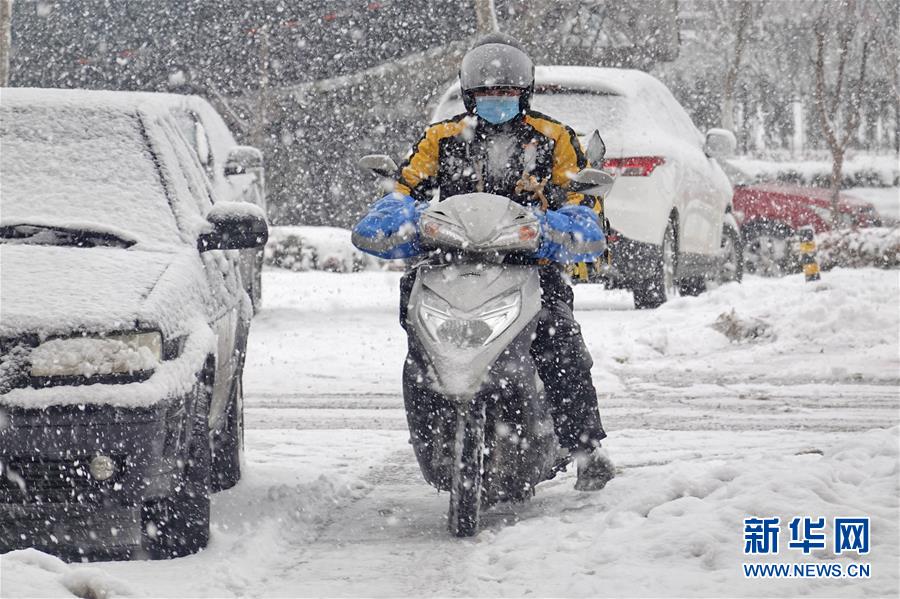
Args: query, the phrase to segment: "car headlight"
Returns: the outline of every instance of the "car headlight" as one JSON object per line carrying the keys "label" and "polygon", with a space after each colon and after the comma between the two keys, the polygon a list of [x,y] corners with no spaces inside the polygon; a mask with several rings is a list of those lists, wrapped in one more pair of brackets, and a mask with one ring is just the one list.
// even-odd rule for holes
{"label": "car headlight", "polygon": [[46,340],[30,352],[31,377],[51,377],[68,376],[89,377],[114,374],[129,374],[153,371],[162,359],[162,334],[156,331],[95,336],[76,336]]}
{"label": "car headlight", "polygon": [[425,295],[420,306],[419,316],[429,335],[437,342],[463,347],[478,347],[486,345],[501,335],[519,315],[521,307],[521,296],[518,291],[487,302],[473,318],[464,318],[454,313],[449,304],[432,292],[425,290]]}

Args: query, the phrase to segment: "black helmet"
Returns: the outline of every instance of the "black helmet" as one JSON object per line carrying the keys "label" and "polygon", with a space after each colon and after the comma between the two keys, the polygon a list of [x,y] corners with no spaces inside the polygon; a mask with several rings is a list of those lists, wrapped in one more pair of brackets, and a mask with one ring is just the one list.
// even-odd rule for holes
{"label": "black helmet", "polygon": [[471,113],[475,110],[474,91],[479,89],[503,87],[517,88],[523,90],[520,99],[520,110],[528,110],[534,86],[534,64],[516,39],[501,33],[492,33],[480,38],[465,55],[462,61],[459,74],[462,99],[466,109]]}

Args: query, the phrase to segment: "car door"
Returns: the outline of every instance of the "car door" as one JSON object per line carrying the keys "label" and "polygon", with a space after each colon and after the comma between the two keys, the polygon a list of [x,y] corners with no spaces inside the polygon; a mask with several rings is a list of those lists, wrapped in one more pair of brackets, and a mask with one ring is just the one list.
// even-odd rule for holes
{"label": "car door", "polygon": [[[229,153],[237,144],[230,130],[218,112],[204,100],[193,96],[190,100],[191,109],[185,109],[191,121],[190,131],[193,138],[193,147],[203,166],[214,195],[214,201],[246,201],[257,205],[265,210],[263,172],[227,177],[223,169]],[[263,249],[252,248],[239,251],[241,274],[247,293],[254,295],[253,285],[258,283],[263,261]]]}
{"label": "car door", "polygon": [[[210,326],[215,332],[217,341],[216,372],[210,414],[211,428],[218,429],[230,397],[235,377],[239,376],[243,363],[243,356],[248,330],[248,301],[241,277],[238,250],[216,250],[200,253],[211,294],[207,310]],[[167,138],[171,142],[180,166],[179,172],[172,174],[181,178],[204,215],[213,205],[213,191],[200,165],[182,137],[172,126],[166,129]]]}
{"label": "car door", "polygon": [[713,168],[718,166],[705,153],[703,147],[703,137],[693,124],[685,111],[669,93],[665,103],[669,126],[681,143],[679,159],[683,170],[682,186],[678,193],[681,197],[679,251],[686,253],[711,255],[719,245],[725,206],[722,202],[721,182]]}

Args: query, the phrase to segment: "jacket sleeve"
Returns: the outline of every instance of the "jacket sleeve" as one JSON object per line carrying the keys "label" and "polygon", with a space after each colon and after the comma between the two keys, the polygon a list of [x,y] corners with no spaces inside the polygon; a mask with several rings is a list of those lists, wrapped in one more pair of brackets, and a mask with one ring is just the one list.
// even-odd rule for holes
{"label": "jacket sleeve", "polygon": [[584,154],[579,141],[574,131],[569,126],[563,126],[555,141],[551,182],[566,191],[566,204],[582,204],[585,195],[568,190],[571,176],[590,166]]}
{"label": "jacket sleeve", "polygon": [[420,201],[424,199],[424,189],[422,189],[428,181],[433,181],[437,174],[439,158],[439,131],[437,127],[429,126],[421,138],[414,147],[412,153],[401,167],[399,179],[395,187],[396,192],[413,197]]}

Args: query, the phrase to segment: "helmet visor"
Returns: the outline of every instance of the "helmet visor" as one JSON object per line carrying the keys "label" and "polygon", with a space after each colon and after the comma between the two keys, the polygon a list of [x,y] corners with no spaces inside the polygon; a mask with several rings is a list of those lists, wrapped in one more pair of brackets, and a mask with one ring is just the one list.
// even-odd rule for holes
{"label": "helmet visor", "polygon": [[534,67],[530,58],[523,52],[514,47],[503,44],[486,44],[472,49],[464,56],[460,70],[460,82],[462,91],[465,92],[481,88],[512,87],[526,89],[533,85],[533,77]]}

